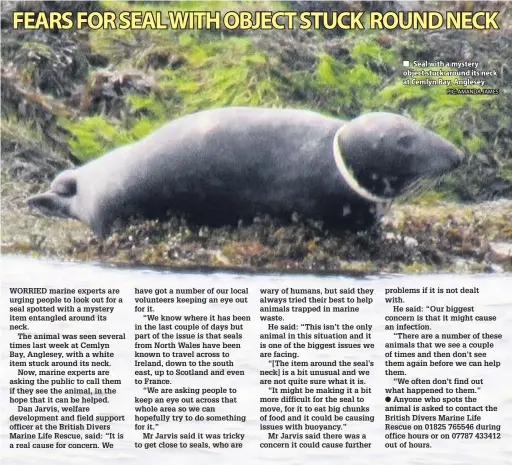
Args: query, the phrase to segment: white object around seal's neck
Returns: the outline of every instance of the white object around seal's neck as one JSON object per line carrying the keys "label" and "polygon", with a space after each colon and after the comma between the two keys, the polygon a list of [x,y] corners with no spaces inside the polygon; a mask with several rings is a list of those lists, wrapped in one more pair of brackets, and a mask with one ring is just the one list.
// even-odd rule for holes
{"label": "white object around seal's neck", "polygon": [[333,154],[336,165],[341,175],[350,188],[360,197],[366,200],[377,204],[378,207],[386,208],[391,204],[391,200],[381,197],[375,195],[359,184],[355,177],[350,172],[343,158],[339,141],[345,126],[341,126],[334,135],[333,144]]}

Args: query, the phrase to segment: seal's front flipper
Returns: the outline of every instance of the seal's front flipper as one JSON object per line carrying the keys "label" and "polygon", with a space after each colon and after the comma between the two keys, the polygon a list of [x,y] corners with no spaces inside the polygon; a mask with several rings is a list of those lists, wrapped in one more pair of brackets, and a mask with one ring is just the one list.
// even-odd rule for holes
{"label": "seal's front flipper", "polygon": [[27,199],[27,205],[31,208],[37,209],[46,215],[67,218],[71,216],[69,213],[69,205],[70,201],[69,197],[65,197],[53,192],[49,191],[44,193],[32,196]]}

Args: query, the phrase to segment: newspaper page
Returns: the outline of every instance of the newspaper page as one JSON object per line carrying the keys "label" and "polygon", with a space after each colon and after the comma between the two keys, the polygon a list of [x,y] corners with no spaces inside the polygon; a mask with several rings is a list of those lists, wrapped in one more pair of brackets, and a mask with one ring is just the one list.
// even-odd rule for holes
{"label": "newspaper page", "polygon": [[204,1],[7,1],[1,3],[2,111],[0,459],[3,465],[142,464],[148,463],[283,464],[336,463],[512,465],[512,85],[512,7],[509,2]]}

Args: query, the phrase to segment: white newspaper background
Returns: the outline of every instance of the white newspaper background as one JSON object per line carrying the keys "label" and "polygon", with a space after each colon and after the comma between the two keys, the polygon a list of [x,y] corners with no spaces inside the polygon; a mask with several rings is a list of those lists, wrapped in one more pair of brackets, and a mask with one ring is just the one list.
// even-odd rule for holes
{"label": "white newspaper background", "polygon": [[[387,276],[370,278],[182,273],[131,270],[3,257],[2,310],[2,463],[144,463],[163,464],[170,460],[200,462],[259,464],[273,459],[290,463],[334,463],[341,459],[351,463],[420,463],[508,464],[511,456],[511,302],[503,289],[510,285],[511,276]],[[49,299],[54,289],[68,289],[73,303],[37,304],[37,299]],[[21,287],[38,286],[26,292],[19,304]]]}

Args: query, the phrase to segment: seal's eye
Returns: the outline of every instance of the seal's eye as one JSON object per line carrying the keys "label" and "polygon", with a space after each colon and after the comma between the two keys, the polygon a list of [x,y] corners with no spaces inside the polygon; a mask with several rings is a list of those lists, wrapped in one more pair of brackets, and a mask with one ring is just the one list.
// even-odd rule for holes
{"label": "seal's eye", "polygon": [[413,136],[409,135],[404,135],[400,136],[397,142],[398,145],[403,148],[408,149],[412,147],[413,143]]}

